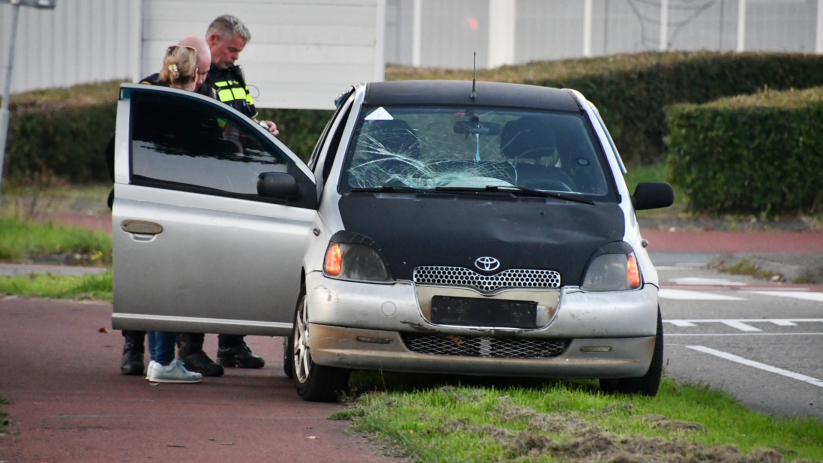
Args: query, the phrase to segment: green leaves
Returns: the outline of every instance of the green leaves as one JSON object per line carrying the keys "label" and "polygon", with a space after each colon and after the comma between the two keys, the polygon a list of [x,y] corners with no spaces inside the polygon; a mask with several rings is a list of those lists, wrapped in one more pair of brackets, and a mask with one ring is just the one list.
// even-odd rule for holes
{"label": "green leaves", "polygon": [[669,164],[672,182],[683,187],[689,197],[691,209],[699,212],[774,215],[820,212],[823,193],[823,105],[823,86],[805,91],[768,92],[722,99],[703,105],[677,105],[667,108]]}

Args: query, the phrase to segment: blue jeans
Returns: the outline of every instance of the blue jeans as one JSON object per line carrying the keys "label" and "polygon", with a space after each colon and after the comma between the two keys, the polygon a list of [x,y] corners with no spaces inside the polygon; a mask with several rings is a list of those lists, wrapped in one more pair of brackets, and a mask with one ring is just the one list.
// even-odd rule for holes
{"label": "blue jeans", "polygon": [[177,337],[177,333],[156,331],[148,331],[147,333],[150,356],[151,360],[155,361],[165,366],[169,365],[174,360],[175,352],[175,348]]}

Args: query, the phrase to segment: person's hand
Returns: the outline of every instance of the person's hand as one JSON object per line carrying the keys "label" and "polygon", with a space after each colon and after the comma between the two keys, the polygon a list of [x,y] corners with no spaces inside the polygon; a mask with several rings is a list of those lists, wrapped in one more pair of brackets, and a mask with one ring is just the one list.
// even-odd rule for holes
{"label": "person's hand", "polygon": [[271,134],[275,136],[279,134],[276,124],[270,121],[260,121],[261,124],[265,124],[267,126],[268,130]]}

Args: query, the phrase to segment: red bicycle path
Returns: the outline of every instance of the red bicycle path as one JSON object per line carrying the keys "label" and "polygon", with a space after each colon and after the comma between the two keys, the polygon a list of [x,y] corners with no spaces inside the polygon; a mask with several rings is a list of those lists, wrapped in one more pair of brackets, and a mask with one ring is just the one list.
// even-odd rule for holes
{"label": "red bicycle path", "polygon": [[[302,402],[282,370],[282,341],[278,338],[247,336],[250,347],[268,361],[261,370],[228,369],[222,378],[207,378],[195,385],[168,384],[153,386],[142,377],[120,375],[118,367],[123,341],[119,331],[100,332],[111,325],[111,304],[37,299],[0,299],[0,393],[11,403],[2,407],[13,421],[8,434],[0,437],[0,461],[11,463],[39,461],[72,462],[194,462],[205,461],[262,462],[394,462],[361,437],[348,435],[344,431],[349,422],[328,420],[328,416],[344,406],[337,404]],[[207,334],[206,352],[216,353],[216,336]]]}

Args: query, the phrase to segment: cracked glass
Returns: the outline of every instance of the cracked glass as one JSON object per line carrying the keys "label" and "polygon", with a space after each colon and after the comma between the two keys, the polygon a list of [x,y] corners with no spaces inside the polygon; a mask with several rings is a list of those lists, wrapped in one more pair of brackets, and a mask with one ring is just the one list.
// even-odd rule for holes
{"label": "cracked glass", "polygon": [[359,123],[342,179],[343,190],[406,188],[425,190],[440,188],[514,189],[518,188],[586,195],[601,196],[608,194],[610,186],[604,174],[605,161],[598,143],[582,115],[496,108],[416,107],[382,106],[367,108]]}

